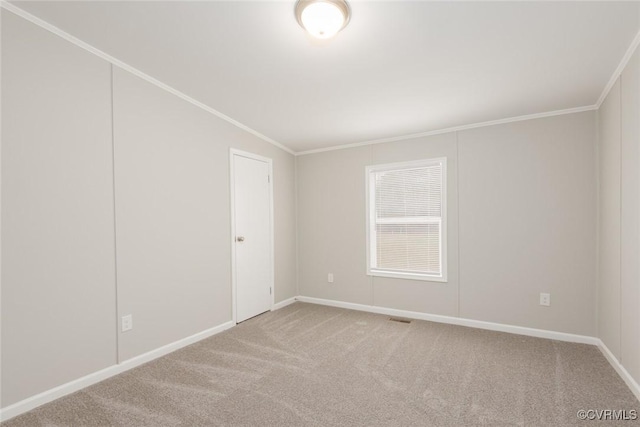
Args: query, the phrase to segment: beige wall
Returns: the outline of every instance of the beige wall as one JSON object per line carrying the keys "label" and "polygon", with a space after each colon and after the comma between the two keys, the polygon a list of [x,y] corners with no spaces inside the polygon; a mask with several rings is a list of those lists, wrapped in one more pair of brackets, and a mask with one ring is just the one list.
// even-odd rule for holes
{"label": "beige wall", "polygon": [[118,312],[119,317],[133,313],[134,329],[120,334],[119,353],[121,361],[230,320],[231,316],[230,213],[229,204],[229,151],[231,146],[273,158],[276,241],[276,302],[295,296],[295,250],[293,156],[239,129],[129,73],[114,67],[114,110]]}
{"label": "beige wall", "polygon": [[[460,174],[460,316],[468,318],[592,336],[595,332],[595,265],[596,247],[595,112],[585,112],[459,132]],[[539,306],[540,292],[551,293],[551,307]]]}
{"label": "beige wall", "polygon": [[[300,295],[589,335],[598,334],[636,380],[640,381],[640,207],[640,55],[637,51],[598,113],[588,112],[495,126],[410,140],[295,157],[120,69],[111,67],[107,62],[4,10],[2,14],[2,260],[1,399],[0,408],[231,319],[229,188],[229,147],[249,151],[274,159],[276,302]],[[364,170],[367,165],[445,156],[448,160],[448,284],[366,276]],[[119,315],[134,316],[134,330],[120,334]],[[552,293],[552,307],[538,306],[539,292]],[[334,284],[327,283],[327,272],[336,275]],[[596,258],[596,229],[601,243]]]}
{"label": "beige wall", "polygon": [[[415,140],[368,146],[296,157],[298,162],[299,280],[300,294],[305,296],[453,316],[457,314],[458,289],[457,254],[457,167],[455,134],[450,134]],[[440,283],[366,276],[365,183],[365,169],[367,165],[397,162],[432,157],[447,157],[448,186],[447,203],[449,218],[449,244],[448,249],[449,283]],[[334,283],[327,283],[327,273],[334,273]]]}
{"label": "beige wall", "polygon": [[598,304],[598,335],[636,381],[640,381],[640,296],[640,120],[640,51],[636,50],[623,72],[603,103],[598,115],[600,134],[598,150],[599,158],[599,204],[600,226]]}
{"label": "beige wall", "polygon": [[640,193],[640,49],[636,51],[621,76],[622,89],[621,94],[621,324],[621,346],[620,355],[622,363],[635,380],[640,384]]}
{"label": "beige wall", "polygon": [[598,335],[615,356],[619,357],[620,349],[620,196],[620,84],[618,80],[603,103],[599,111],[598,134],[599,211],[598,236],[599,240],[598,277]]}
{"label": "beige wall", "polygon": [[2,291],[2,363],[1,404],[6,406],[45,390],[114,364],[116,360],[114,243],[112,173],[110,67],[108,63],[5,11],[2,15]]}
{"label": "beige wall", "polygon": [[[296,296],[295,161],[292,155],[114,66],[112,91],[111,64],[4,10],[2,16],[2,152],[2,381],[1,408],[132,357],[231,320],[229,170],[230,146],[274,159],[275,262],[275,302]],[[134,330],[120,334],[119,316],[132,313]]]}
{"label": "beige wall", "polygon": [[[306,296],[488,321],[587,335],[595,335],[595,253],[596,247],[595,112],[581,113],[495,126],[411,140],[298,156],[299,268],[300,295]],[[448,166],[448,240],[449,282],[441,283],[366,276],[364,173],[365,165],[447,156]],[[549,292],[552,296],[552,307],[539,306],[539,292]],[[327,273],[334,273],[335,283],[327,283]]]}

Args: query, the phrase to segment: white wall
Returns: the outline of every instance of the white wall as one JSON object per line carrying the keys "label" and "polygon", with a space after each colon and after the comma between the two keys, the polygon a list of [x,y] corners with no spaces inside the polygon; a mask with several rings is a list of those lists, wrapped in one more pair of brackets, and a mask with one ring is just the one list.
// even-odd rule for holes
{"label": "white wall", "polygon": [[598,147],[599,165],[599,216],[600,226],[598,304],[598,335],[636,381],[640,382],[640,295],[640,119],[640,51],[636,50],[620,77],[609,93],[598,114],[600,134]]}
{"label": "white wall", "polygon": [[[297,157],[299,230],[299,286],[301,295],[342,301],[588,335],[595,335],[596,184],[595,179],[595,112],[586,112],[482,128],[406,141],[372,145]],[[367,165],[443,156],[448,160],[448,240],[449,282],[441,283],[366,276],[364,170]],[[539,292],[549,292],[552,296],[552,307],[539,306]],[[334,272],[335,283],[327,284],[327,275]]]}
{"label": "white wall", "polygon": [[[234,147],[274,159],[275,262],[275,302],[296,296],[295,233],[295,163],[292,155],[114,66],[107,62],[4,10],[2,14],[2,154],[2,361],[1,408],[21,400],[138,355],[231,320],[229,169],[229,148]],[[119,333],[119,316],[133,314],[133,331]]]}

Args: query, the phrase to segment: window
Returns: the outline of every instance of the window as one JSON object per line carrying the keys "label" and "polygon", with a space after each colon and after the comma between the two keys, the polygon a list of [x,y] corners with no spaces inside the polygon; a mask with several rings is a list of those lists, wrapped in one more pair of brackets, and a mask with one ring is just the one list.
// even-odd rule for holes
{"label": "window", "polygon": [[375,276],[392,277],[446,282],[446,158],[440,158],[413,162],[371,166],[366,168],[367,190],[367,274]]}

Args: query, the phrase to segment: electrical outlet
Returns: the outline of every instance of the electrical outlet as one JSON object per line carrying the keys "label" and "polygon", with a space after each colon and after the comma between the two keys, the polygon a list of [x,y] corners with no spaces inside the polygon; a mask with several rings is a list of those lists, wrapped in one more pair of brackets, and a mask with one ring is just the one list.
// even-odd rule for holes
{"label": "electrical outlet", "polygon": [[541,306],[550,306],[551,298],[549,293],[540,293],[540,302],[539,302]]}
{"label": "electrical outlet", "polygon": [[334,283],[334,277],[333,273],[329,273],[328,276],[328,283]]}
{"label": "electrical outlet", "polygon": [[133,327],[132,319],[132,315],[127,315],[122,317],[122,332],[125,332],[131,330]]}

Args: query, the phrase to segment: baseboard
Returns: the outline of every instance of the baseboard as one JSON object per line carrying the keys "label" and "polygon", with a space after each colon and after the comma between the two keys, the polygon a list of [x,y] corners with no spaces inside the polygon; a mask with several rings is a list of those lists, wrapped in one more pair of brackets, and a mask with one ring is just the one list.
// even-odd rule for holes
{"label": "baseboard", "polygon": [[5,421],[19,415],[64,396],[82,389],[124,372],[184,347],[202,340],[227,330],[236,325],[231,321],[225,323],[190,336],[120,363],[90,374],[28,398],[4,408],[0,409],[0,421]]}
{"label": "baseboard", "polygon": [[549,339],[568,342],[598,345],[600,340],[594,337],[553,331],[530,328],[462,318],[417,312],[374,306],[331,300],[300,296],[296,297],[297,301],[375,313],[429,321],[503,332]]}
{"label": "baseboard", "polygon": [[285,307],[295,302],[296,302],[296,297],[292,297],[287,299],[286,299],[273,305],[272,311],[274,311]]}
{"label": "baseboard", "polygon": [[598,347],[605,357],[638,400],[640,401],[640,386],[602,341],[598,338],[574,334],[523,327],[482,321],[416,312],[339,301],[300,296],[296,300],[303,302],[381,314],[436,322],[516,334],[576,343],[590,344]]}
{"label": "baseboard", "polygon": [[[234,326],[234,322],[230,321],[225,323],[164,346],[120,363],[90,374],[28,398],[0,410],[0,422],[4,421],[31,410],[37,407],[87,387],[158,358],[181,348],[222,332]],[[278,310],[295,302],[297,298],[293,297],[274,304],[272,311]]]}
{"label": "baseboard", "polygon": [[612,366],[618,374],[623,380],[638,400],[640,401],[640,386],[608,348],[603,341],[599,340],[598,347],[602,353]]}
{"label": "baseboard", "polygon": [[[236,325],[230,321],[206,330],[125,361],[56,387],[23,400],[0,410],[0,422],[5,421],[47,403],[92,385],[175,351],[186,346],[217,334]],[[297,298],[293,297],[274,304],[272,311],[278,310],[295,302]]]}
{"label": "baseboard", "polygon": [[[640,386],[601,340],[594,337],[530,328],[495,323],[461,318],[395,309],[302,296],[298,296],[284,300],[274,305],[274,311],[287,306],[297,301],[315,304],[349,309],[393,316],[397,316],[503,332],[569,342],[589,344],[596,345],[636,397],[640,401]],[[4,408],[0,409],[0,421],[5,421],[47,403],[129,370],[184,347],[229,329],[235,325],[230,321],[133,358],[38,394]]]}

